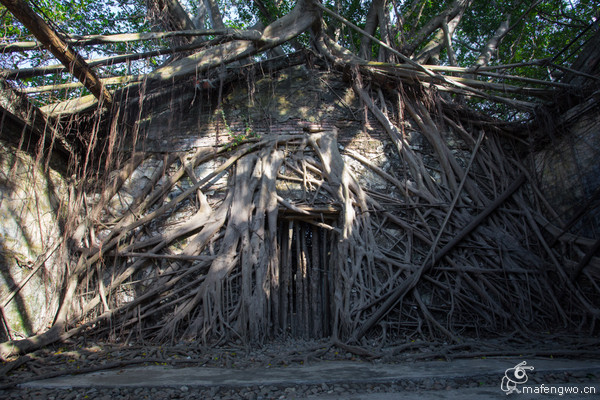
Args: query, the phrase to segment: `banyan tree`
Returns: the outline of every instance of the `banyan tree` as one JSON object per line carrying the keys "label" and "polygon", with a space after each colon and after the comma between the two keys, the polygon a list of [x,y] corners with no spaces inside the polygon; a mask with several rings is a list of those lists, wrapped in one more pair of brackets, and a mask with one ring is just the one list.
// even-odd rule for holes
{"label": "banyan tree", "polygon": [[[480,1],[319,0],[235,2],[218,0],[86,2],[72,11],[44,2],[1,0],[3,11],[1,122],[2,155],[3,285],[1,295],[4,343],[0,347],[3,358],[78,336],[122,343],[169,343],[192,340],[209,345],[231,341],[260,344],[278,337],[325,338],[355,347],[421,341],[456,343],[463,339],[513,335],[527,339],[545,332],[572,332],[596,336],[600,314],[600,285],[598,192],[600,33],[594,1]],[[46,294],[44,306],[32,306],[25,295],[37,278]],[[29,250],[18,254],[10,247],[27,235]],[[36,201],[30,208],[13,199],[18,194]],[[27,158],[33,175],[19,173]],[[41,195],[48,197],[48,209],[40,213]],[[31,321],[18,325],[18,313]]]}

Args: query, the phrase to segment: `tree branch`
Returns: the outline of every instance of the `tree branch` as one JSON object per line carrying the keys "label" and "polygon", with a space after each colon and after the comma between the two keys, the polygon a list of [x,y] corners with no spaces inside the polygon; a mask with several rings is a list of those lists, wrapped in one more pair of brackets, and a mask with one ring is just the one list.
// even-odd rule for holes
{"label": "tree branch", "polygon": [[[484,98],[513,106],[517,106],[527,112],[533,111],[533,106],[529,103],[512,100],[491,94],[486,93],[482,91],[469,86],[443,75],[437,73],[413,60],[372,36],[354,24],[317,2],[314,2],[316,6],[340,21],[346,24],[353,29],[364,35],[369,36],[371,40],[395,54],[402,60],[427,76],[440,84],[445,84],[457,89],[471,93]],[[353,56],[357,59],[359,57]]]}
{"label": "tree branch", "polygon": [[452,44],[452,40],[451,38],[452,34],[449,27],[447,22],[445,20],[442,24],[442,28],[444,35],[444,39],[447,50],[450,63],[450,65],[455,66],[459,65],[458,64],[454,50]]}
{"label": "tree branch", "polygon": [[86,63],[82,57],[68,46],[49,25],[22,0],[0,0],[0,1],[16,18],[20,20],[43,45],[51,51],[54,56],[58,58],[73,75],[84,84],[87,89],[98,99],[103,101],[107,106],[112,104],[112,96],[103,86],[96,74]]}
{"label": "tree branch", "polygon": [[[141,53],[132,53],[115,56],[89,60],[86,61],[90,67],[98,66],[113,65],[125,62],[164,55],[173,54],[194,50],[206,46],[208,42],[204,42],[195,41],[194,43],[187,45],[175,47],[159,49]],[[31,77],[63,72],[67,71],[65,67],[61,64],[56,64],[42,67],[17,69],[2,72],[0,75],[6,79],[22,79]],[[259,40],[261,36],[260,32],[255,30],[241,31],[236,30],[219,40],[220,43],[230,40]],[[170,37],[171,35],[165,35],[165,37]],[[139,34],[130,34],[134,36]],[[183,31],[186,32],[194,32],[192,31]],[[171,32],[164,32],[167,34]]]}
{"label": "tree branch", "polygon": [[509,29],[510,17],[510,13],[506,19],[506,20],[502,22],[494,34],[489,40],[482,50],[480,55],[474,66],[475,69],[482,66],[486,66],[489,62],[491,58],[493,52],[497,49],[498,45],[503,37],[508,33]]}
{"label": "tree branch", "polygon": [[[147,8],[150,19],[155,21],[155,23],[161,26],[166,30],[173,31],[186,30],[191,30],[196,28],[187,12],[181,5],[178,0],[147,0],[148,7]],[[186,37],[182,40],[171,40],[172,45],[178,45],[191,43],[198,39]]]}
{"label": "tree branch", "polygon": [[[224,36],[238,39],[257,40],[262,33],[258,30],[242,30],[227,28],[222,29],[209,29],[201,30],[197,29],[159,32],[150,32],[104,35],[71,35],[63,40],[68,44],[75,46],[83,46],[112,43],[124,43],[178,37],[213,36]],[[33,50],[38,50],[42,48],[41,44],[37,42],[16,42],[8,44],[0,44],[0,52],[4,53]]]}
{"label": "tree branch", "polygon": [[420,44],[425,40],[434,32],[439,29],[444,21],[451,20],[465,10],[470,5],[473,0],[456,0],[450,8],[433,18],[414,35],[414,39],[406,46],[402,50],[403,53],[410,56]]}

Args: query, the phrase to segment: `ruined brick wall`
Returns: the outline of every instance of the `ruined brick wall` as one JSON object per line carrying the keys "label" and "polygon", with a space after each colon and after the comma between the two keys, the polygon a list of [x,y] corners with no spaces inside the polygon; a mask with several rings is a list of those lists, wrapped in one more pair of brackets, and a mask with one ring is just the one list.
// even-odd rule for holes
{"label": "ruined brick wall", "polygon": [[[330,131],[335,125],[340,131],[339,142],[348,143],[363,131],[363,117],[360,105],[348,83],[328,72],[318,73],[301,66],[284,70],[273,76],[268,75],[248,81],[238,81],[227,83],[223,87],[210,90],[199,90],[190,85],[171,91],[168,95],[153,99],[151,95],[145,98],[141,117],[132,115],[138,122],[138,136],[143,139],[138,144],[138,150],[154,152],[181,151],[201,147],[219,147],[231,142],[238,136],[262,136],[268,134],[290,134],[301,133],[304,127],[311,126]],[[132,120],[128,124],[132,126],[137,123]]]}
{"label": "ruined brick wall", "polygon": [[[249,137],[257,138],[266,135],[303,134],[307,129],[330,131],[336,129],[338,133],[338,142],[342,148],[360,153],[386,172],[401,170],[397,151],[390,142],[385,132],[371,115],[365,116],[365,110],[349,84],[338,75],[322,71],[309,70],[304,66],[287,68],[273,75],[268,74],[245,81],[236,81],[208,90],[198,90],[191,86],[171,91],[167,96],[156,97],[146,96],[140,117],[135,111],[129,112],[133,118],[127,125],[137,127],[137,150],[151,153],[178,152],[190,152],[200,148],[218,149],[228,146],[235,146],[237,142]],[[345,154],[345,160],[364,187],[385,191],[389,183]],[[294,189],[289,187],[287,196],[292,196]],[[206,171],[196,171],[199,177],[204,176]],[[219,91],[223,99],[219,103]]]}

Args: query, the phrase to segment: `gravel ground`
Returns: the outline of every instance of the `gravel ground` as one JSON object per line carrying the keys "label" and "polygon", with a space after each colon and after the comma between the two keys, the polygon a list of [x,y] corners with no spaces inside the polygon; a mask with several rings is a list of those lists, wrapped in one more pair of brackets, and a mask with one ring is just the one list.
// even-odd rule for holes
{"label": "gravel ground", "polygon": [[[367,383],[356,384],[352,383],[343,383],[311,385],[275,386],[256,385],[248,387],[191,387],[185,386],[157,388],[106,388],[44,389],[14,388],[10,390],[0,391],[0,397],[7,399],[37,399],[60,400],[87,399],[112,400],[123,399],[191,399],[240,400],[295,399],[300,399],[313,395],[332,394],[341,399],[348,398],[356,394],[382,392],[392,393],[407,392],[439,391],[464,388],[485,387],[498,387],[499,383],[498,375],[492,376],[471,376],[459,379],[433,379],[429,378],[418,381],[409,381],[371,384]],[[597,385],[600,380],[600,376],[591,373],[581,372],[561,373],[538,376],[530,380],[531,383],[560,384],[593,384]]]}
{"label": "gravel ground", "polygon": [[[171,364],[179,369],[191,364],[196,366],[203,365],[223,368],[240,369],[262,367],[266,368],[323,361],[349,361],[354,360],[382,362],[381,358],[373,360],[367,355],[358,355],[354,352],[343,350],[324,341],[292,341],[288,340],[259,348],[235,347],[204,348],[182,344],[169,347],[125,346],[104,345],[59,347],[38,352],[25,358],[26,362],[4,363],[0,370],[0,387],[13,386],[7,389],[0,389],[0,399],[95,399],[106,400],[129,399],[253,399],[301,399],[309,396],[329,394],[341,399],[350,398],[353,394],[381,392],[393,393],[404,392],[435,391],[480,387],[499,387],[499,375],[470,375],[462,378],[409,380],[385,383],[325,383],[316,385],[268,386],[258,384],[247,387],[202,387],[190,386],[158,387],[41,389],[23,388],[13,385],[53,375],[58,375],[111,368],[125,368],[130,365],[158,364]],[[578,372],[566,373],[562,372],[534,376],[529,381],[534,383],[561,384],[600,384],[600,377],[596,373]],[[411,355],[406,353],[396,361],[403,362],[411,359]]]}

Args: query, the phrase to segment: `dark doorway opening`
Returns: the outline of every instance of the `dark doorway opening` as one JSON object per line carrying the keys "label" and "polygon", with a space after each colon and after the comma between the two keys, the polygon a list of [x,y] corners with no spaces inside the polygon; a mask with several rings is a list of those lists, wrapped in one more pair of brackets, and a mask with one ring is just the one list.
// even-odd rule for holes
{"label": "dark doorway opening", "polygon": [[332,331],[332,311],[334,287],[332,271],[329,267],[330,263],[331,247],[335,233],[304,220],[286,218],[279,222],[278,238],[279,248],[279,292],[273,300],[278,304],[273,308],[276,331],[299,338],[320,338],[330,336]]}

